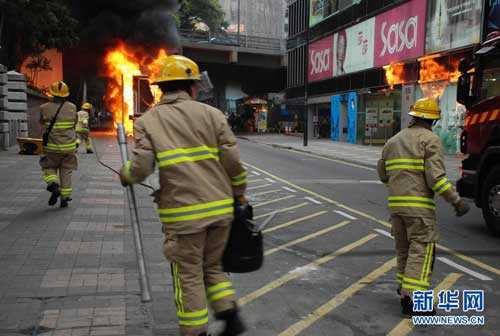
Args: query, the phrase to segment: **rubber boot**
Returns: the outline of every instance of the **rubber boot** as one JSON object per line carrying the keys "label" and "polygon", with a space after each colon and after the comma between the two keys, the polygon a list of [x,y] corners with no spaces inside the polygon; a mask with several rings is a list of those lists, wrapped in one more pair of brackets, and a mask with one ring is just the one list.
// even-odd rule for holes
{"label": "rubber boot", "polygon": [[59,184],[53,182],[47,185],[47,191],[51,192],[51,195],[49,200],[48,203],[49,206],[54,206],[57,202],[58,199],[60,195],[60,191]]}
{"label": "rubber boot", "polygon": [[73,200],[71,199],[73,198],[67,197],[61,197],[60,207],[63,208],[64,208],[68,207],[68,203]]}
{"label": "rubber boot", "polygon": [[436,311],[434,307],[433,310],[429,312],[415,312],[413,309],[413,303],[410,297],[406,296],[405,297],[401,299],[402,313],[404,315],[410,318],[413,316],[432,316],[436,315]]}
{"label": "rubber boot", "polygon": [[234,336],[242,334],[246,329],[239,315],[238,309],[235,308],[218,313],[215,315],[217,319],[225,321],[225,328],[223,332],[218,336]]}
{"label": "rubber boot", "polygon": [[94,153],[92,149],[87,149],[87,154],[93,154]]}

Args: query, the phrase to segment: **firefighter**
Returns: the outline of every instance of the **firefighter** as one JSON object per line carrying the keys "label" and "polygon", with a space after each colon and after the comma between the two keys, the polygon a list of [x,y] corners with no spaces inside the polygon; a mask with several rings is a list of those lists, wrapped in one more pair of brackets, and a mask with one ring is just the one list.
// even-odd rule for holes
{"label": "firefighter", "polygon": [[73,170],[77,170],[76,147],[76,136],[75,129],[77,122],[77,117],[76,106],[65,99],[69,96],[69,88],[64,82],[60,81],[52,84],[49,91],[53,98],[53,100],[40,106],[41,112],[40,121],[46,129],[44,136],[44,151],[40,159],[40,163],[44,175],[44,179],[47,185],[47,189],[51,194],[48,204],[51,206],[55,205],[60,197],[60,205],[63,209],[68,206],[68,202],[71,201],[72,188],[71,177]]}
{"label": "firefighter", "polygon": [[157,199],[159,215],[165,236],[164,245],[164,254],[171,264],[178,322],[182,336],[207,335],[208,321],[208,303],[214,311],[216,318],[225,321],[225,329],[221,335],[239,335],[245,328],[239,316],[234,287],[223,271],[221,261],[233,217],[233,200],[244,203],[247,180],[247,174],[240,161],[236,140],[222,112],[215,108],[195,101],[197,82],[200,78],[199,68],[193,61],[182,56],[174,55],[166,58],[161,68],[156,83],[164,93],[159,102],[135,122],[135,146],[131,159],[121,170],[122,184],[126,185],[140,182],[153,172],[155,164],[159,166],[160,188]]}
{"label": "firefighter", "polygon": [[[388,203],[391,215],[392,234],[395,238],[395,243],[397,258],[397,274],[398,292],[401,296],[402,311],[404,315],[411,316],[415,313],[413,309],[413,291],[424,291],[429,290],[431,274],[433,270],[435,255],[435,245],[439,235],[436,225],[434,194],[438,194],[454,207],[457,216],[464,216],[469,210],[469,206],[462,200],[446,177],[442,145],[440,138],[432,132],[433,123],[441,118],[441,112],[438,103],[428,97],[415,102],[409,113],[413,118],[408,128],[403,130],[389,140],[383,149],[382,156],[378,163],[378,172],[380,179],[388,188]],[[436,314],[434,310],[428,313],[417,313],[421,315],[431,315]]]}
{"label": "firefighter", "polygon": [[92,154],[93,150],[92,141],[89,128],[89,116],[90,112],[93,107],[90,103],[87,102],[82,105],[82,109],[77,113],[78,118],[78,122],[76,127],[77,141],[77,148],[83,141],[86,145],[87,154]]}

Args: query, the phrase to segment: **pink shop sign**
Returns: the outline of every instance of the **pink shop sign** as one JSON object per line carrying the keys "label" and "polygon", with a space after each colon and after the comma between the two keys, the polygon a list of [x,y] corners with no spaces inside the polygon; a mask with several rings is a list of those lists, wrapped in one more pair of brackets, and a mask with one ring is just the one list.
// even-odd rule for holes
{"label": "pink shop sign", "polygon": [[426,6],[426,1],[418,0],[414,0],[377,16],[375,26],[375,66],[380,66],[405,60],[419,57],[424,54],[425,42]]}
{"label": "pink shop sign", "polygon": [[328,37],[327,37],[313,43],[309,47],[309,61],[308,78],[309,82],[323,79],[328,78],[333,76],[333,35]]}

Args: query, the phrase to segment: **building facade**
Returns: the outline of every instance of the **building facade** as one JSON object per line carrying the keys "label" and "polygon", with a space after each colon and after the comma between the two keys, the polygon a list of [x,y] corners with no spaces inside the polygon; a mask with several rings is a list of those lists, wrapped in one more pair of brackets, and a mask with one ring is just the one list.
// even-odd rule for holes
{"label": "building facade", "polygon": [[435,131],[442,139],[448,153],[458,152],[459,137],[464,123],[465,108],[456,102],[456,83],[459,76],[458,65],[461,58],[471,56],[474,46],[484,38],[487,32],[488,18],[498,5],[488,0],[323,0],[298,0],[289,3],[289,36],[287,42],[288,67],[287,76],[287,103],[289,110],[294,111],[308,128],[309,135],[358,144],[383,144],[409,122],[408,112],[414,100],[427,96],[437,99],[443,112],[443,118],[435,127]]}

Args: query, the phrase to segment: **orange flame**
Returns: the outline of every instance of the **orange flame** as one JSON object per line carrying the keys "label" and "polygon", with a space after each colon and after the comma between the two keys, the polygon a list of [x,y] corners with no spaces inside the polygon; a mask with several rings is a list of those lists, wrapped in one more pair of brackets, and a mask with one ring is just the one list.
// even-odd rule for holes
{"label": "orange flame", "polygon": [[445,64],[438,62],[436,58],[420,59],[420,77],[419,84],[425,96],[435,99],[439,99],[442,95],[449,84],[457,82],[461,72],[458,69],[459,60],[451,60],[450,63]]}
{"label": "orange flame", "polygon": [[386,80],[389,85],[391,90],[393,89],[395,84],[401,84],[405,82],[404,71],[404,64],[400,63],[399,64],[395,64],[387,65],[383,67],[385,71]]}
{"label": "orange flame", "polygon": [[[139,48],[132,49],[121,42],[117,47],[107,52],[104,59],[104,63],[106,68],[104,75],[111,79],[108,83],[107,92],[104,98],[107,108],[112,112],[115,125],[123,120],[124,126],[128,135],[133,134],[133,120],[129,117],[134,115],[134,93],[133,82],[134,76],[148,75],[151,83],[151,78],[155,78],[158,72],[163,59],[167,57],[167,52],[163,49],[158,50],[156,58],[152,59],[145,51]],[[161,92],[157,86],[151,86],[152,94],[157,102],[161,96]]]}

